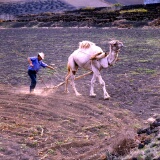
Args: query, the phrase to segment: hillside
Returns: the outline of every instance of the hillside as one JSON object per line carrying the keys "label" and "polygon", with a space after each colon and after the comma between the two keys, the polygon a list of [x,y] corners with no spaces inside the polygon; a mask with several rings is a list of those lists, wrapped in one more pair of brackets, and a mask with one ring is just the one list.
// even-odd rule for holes
{"label": "hillside", "polygon": [[86,0],[80,0],[82,1],[76,0],[64,0],[65,2],[78,8],[79,8],[83,7],[81,8],[86,7],[106,7],[111,6],[111,3],[106,2],[108,1],[94,0],[90,1]]}
{"label": "hillside", "polygon": [[[3,160],[67,160],[106,160],[101,157],[106,155],[107,149],[111,152],[113,147],[118,145],[120,141],[129,138],[126,142],[133,142],[138,128],[146,128],[143,122],[155,114],[160,114],[160,88],[159,81],[160,73],[159,62],[160,56],[159,52],[160,48],[159,41],[160,29],[140,29],[92,28],[20,28],[18,29],[0,29],[0,39],[2,40],[0,44],[0,96],[0,159]],[[77,98],[69,85],[69,94],[64,93],[64,86],[48,91],[43,90],[45,86],[50,87],[64,81],[64,78],[67,72],[66,66],[68,57],[78,46],[78,42],[86,39],[95,43],[105,51],[109,50],[108,40],[113,39],[117,39],[122,41],[126,47],[121,50],[119,54],[119,61],[113,66],[101,71],[102,76],[106,83],[107,91],[111,95],[111,99],[107,101],[103,99],[103,95],[102,86],[97,82],[95,86],[96,97],[92,99],[89,95],[91,75],[85,77],[76,81],[77,90],[83,95]],[[43,69],[37,75],[38,80],[35,95],[28,94],[30,81],[27,72],[28,65],[27,61],[27,57],[36,55],[38,51],[42,51],[47,55],[44,61],[48,64],[55,64],[56,68],[54,71]],[[151,151],[155,149],[155,145],[159,145],[160,138],[151,144]],[[86,71],[79,69],[76,75],[80,75]],[[128,153],[133,145],[132,144],[125,149]],[[159,151],[152,157],[156,160],[160,160],[156,157]],[[150,153],[145,146],[146,156]],[[140,153],[137,157],[142,156]]]}
{"label": "hillside", "polygon": [[[89,6],[94,4],[98,7],[100,7],[99,5],[113,4],[118,3],[125,5],[141,4],[143,4],[143,0],[134,0],[130,1],[126,0],[102,0],[104,1],[100,0],[93,0],[89,2],[88,0],[80,0],[82,1],[76,0],[62,0],[65,1],[67,3],[71,4],[75,6]],[[41,1],[39,0],[0,0],[0,2],[8,2],[6,3],[11,2],[9,3],[16,2],[23,2],[21,1],[26,2],[37,1]],[[43,1],[45,0],[40,0]]]}
{"label": "hillside", "polygon": [[[132,5],[139,4],[143,4],[144,0],[116,0],[116,3],[119,3],[123,5]],[[111,0],[111,1],[112,1],[113,0]]]}
{"label": "hillside", "polygon": [[36,14],[44,13],[48,12],[55,13],[59,12],[70,11],[82,8],[91,8],[108,7],[112,7],[116,2],[116,4],[120,3],[122,5],[126,5],[141,4],[143,3],[142,0],[138,2],[135,0],[129,3],[127,1],[123,0],[103,0],[105,1],[97,0],[91,0],[93,1],[84,0],[78,1],[80,0],[0,0],[0,19],[10,20],[15,19],[17,15]]}
{"label": "hillside", "polygon": [[78,1],[80,0],[0,0],[0,15],[6,14],[13,15],[31,14],[35,14],[47,12],[57,12],[68,11],[81,8],[90,7],[95,7],[93,8],[102,7],[111,7],[113,4],[118,3],[122,4],[123,5],[142,4],[142,0],[139,2],[135,0],[130,3],[124,0],[107,0],[103,1],[99,0],[91,0],[93,1],[84,0]]}
{"label": "hillside", "polygon": [[1,3],[0,6],[0,15],[4,15],[7,14],[15,16],[17,15],[30,14],[35,14],[47,12],[60,12],[68,10],[73,10],[77,8],[63,1],[57,0],[44,0],[42,1],[31,1],[23,2],[25,1],[20,2],[10,3]]}

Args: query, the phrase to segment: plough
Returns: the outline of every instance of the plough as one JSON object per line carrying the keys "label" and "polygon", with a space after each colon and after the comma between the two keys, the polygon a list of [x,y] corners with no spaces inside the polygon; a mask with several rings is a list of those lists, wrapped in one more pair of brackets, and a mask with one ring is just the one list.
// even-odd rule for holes
{"label": "plough", "polygon": [[[61,86],[65,84],[65,81],[64,81],[60,83],[59,84],[52,87],[47,87],[46,84],[43,92],[48,91],[55,89],[57,89]],[[78,80],[83,78],[88,75],[90,75],[94,72],[91,71],[89,72],[88,72],[82,75],[75,77],[75,80]]]}

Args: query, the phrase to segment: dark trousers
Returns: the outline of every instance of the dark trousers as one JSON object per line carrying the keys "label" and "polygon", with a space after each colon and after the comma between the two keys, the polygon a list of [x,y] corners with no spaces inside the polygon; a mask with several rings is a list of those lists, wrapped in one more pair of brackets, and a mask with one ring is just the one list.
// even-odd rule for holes
{"label": "dark trousers", "polygon": [[30,92],[34,91],[34,89],[36,86],[37,80],[36,79],[37,75],[36,77],[36,71],[28,70],[28,74],[31,80],[30,91]]}

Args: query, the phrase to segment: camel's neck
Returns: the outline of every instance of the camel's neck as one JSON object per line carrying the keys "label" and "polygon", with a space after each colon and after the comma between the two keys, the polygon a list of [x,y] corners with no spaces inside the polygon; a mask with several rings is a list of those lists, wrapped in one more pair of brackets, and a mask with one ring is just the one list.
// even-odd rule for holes
{"label": "camel's neck", "polygon": [[100,60],[100,64],[102,68],[107,68],[108,66],[112,66],[116,61],[117,60],[119,51],[112,51],[114,50],[110,51],[108,55],[105,57],[101,59]]}
{"label": "camel's neck", "polygon": [[115,51],[110,49],[110,51],[107,57],[108,63],[109,65],[113,65],[116,61],[118,57],[119,50],[117,50]]}

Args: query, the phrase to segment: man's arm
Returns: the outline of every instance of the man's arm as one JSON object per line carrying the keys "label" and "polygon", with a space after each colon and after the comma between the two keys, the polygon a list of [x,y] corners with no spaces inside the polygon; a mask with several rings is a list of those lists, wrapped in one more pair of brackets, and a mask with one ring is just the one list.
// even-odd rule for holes
{"label": "man's arm", "polygon": [[28,59],[27,59],[29,63],[29,64],[32,68],[33,66],[32,62],[29,56]]}
{"label": "man's arm", "polygon": [[54,70],[54,68],[53,67],[48,65],[49,66],[45,66],[48,68]]}

